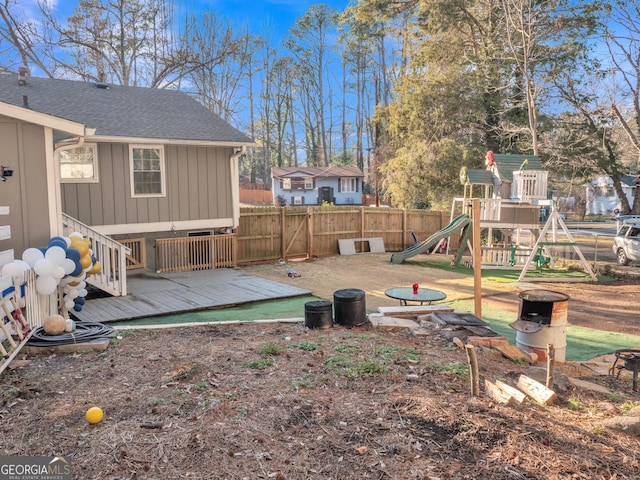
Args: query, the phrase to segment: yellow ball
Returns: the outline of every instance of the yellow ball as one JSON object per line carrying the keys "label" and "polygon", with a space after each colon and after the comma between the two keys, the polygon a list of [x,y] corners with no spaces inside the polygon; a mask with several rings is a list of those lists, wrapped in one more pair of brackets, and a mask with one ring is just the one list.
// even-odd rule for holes
{"label": "yellow ball", "polygon": [[102,421],[104,415],[102,410],[98,407],[92,407],[86,411],[85,417],[88,423],[92,424],[96,424]]}

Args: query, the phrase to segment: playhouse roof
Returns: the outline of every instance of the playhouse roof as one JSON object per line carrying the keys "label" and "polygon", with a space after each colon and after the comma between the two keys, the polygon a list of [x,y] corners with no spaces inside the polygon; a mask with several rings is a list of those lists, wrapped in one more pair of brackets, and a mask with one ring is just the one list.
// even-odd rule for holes
{"label": "playhouse roof", "polygon": [[[532,155],[506,154],[494,154],[495,167],[495,172],[502,181],[513,181],[513,172],[518,171],[522,168],[524,170],[545,170],[538,156]],[[523,166],[526,159],[527,163]]]}
{"label": "playhouse roof", "polygon": [[467,169],[466,172],[463,169],[463,174],[461,180],[463,184],[484,185],[494,185],[494,178],[493,173],[489,170],[471,169]]}

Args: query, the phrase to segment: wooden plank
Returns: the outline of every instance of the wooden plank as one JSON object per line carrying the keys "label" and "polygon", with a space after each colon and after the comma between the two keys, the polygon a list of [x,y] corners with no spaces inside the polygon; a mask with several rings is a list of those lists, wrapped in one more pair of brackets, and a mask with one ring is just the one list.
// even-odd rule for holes
{"label": "wooden plank", "polygon": [[130,276],[129,281],[130,296],[94,299],[87,301],[81,312],[70,312],[76,319],[105,322],[187,312],[219,307],[229,306],[256,301],[290,297],[311,294],[307,290],[255,277],[230,269],[175,274],[159,275],[151,279],[146,275],[142,277]]}
{"label": "wooden plank", "polygon": [[495,385],[503,391],[507,393],[514,399],[517,404],[523,404],[526,400],[526,395],[519,390],[499,380],[496,380]]}
{"label": "wooden plank", "polygon": [[538,403],[544,405],[552,405],[557,399],[556,393],[535,380],[523,374],[519,378],[517,385],[518,388]]}
{"label": "wooden plank", "polygon": [[514,397],[509,392],[504,390],[497,385],[491,382],[487,379],[485,379],[485,391],[490,398],[499,403],[504,404],[510,406],[515,406],[517,403]]}
{"label": "wooden plank", "polygon": [[425,305],[421,306],[413,305],[401,306],[387,307],[383,306],[378,308],[378,311],[383,314],[388,316],[405,315],[411,315],[430,314],[436,312],[452,312],[455,310],[451,307],[446,305]]}

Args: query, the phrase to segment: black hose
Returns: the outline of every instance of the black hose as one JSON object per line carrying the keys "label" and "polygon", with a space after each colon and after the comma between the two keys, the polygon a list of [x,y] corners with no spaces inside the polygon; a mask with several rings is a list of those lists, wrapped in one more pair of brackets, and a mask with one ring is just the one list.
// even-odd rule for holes
{"label": "black hose", "polygon": [[26,344],[30,346],[41,347],[47,347],[59,345],[67,345],[72,344],[85,343],[101,339],[110,338],[115,336],[115,328],[98,322],[84,321],[77,322],[75,331],[64,333],[60,335],[49,335],[44,331],[43,327],[38,327]]}

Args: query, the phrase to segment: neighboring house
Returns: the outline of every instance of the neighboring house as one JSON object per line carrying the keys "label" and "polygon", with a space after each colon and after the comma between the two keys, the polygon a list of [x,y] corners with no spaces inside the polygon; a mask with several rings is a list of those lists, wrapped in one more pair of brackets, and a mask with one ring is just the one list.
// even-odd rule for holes
{"label": "neighboring house", "polygon": [[272,189],[274,204],[279,204],[279,198],[284,200],[285,205],[319,205],[326,203],[337,205],[362,205],[363,172],[359,168],[351,166],[347,167],[273,167],[271,172],[272,180]]}
{"label": "neighboring house", "polygon": [[187,94],[176,90],[143,88],[33,77],[21,71],[20,76],[0,74],[0,143],[3,153],[0,164],[13,170],[13,175],[0,184],[0,195],[9,212],[1,221],[10,225],[11,239],[0,242],[0,250],[13,249],[17,257],[28,247],[46,246],[50,237],[63,234],[63,223],[75,225],[78,220],[99,234],[117,239],[143,237],[146,245],[148,267],[154,267],[154,241],[159,238],[220,233],[230,231],[239,225],[238,158],[253,142],[245,135],[211,112]]}
{"label": "neighboring house", "polygon": [[[620,199],[615,191],[613,187],[613,180],[607,175],[601,175],[584,185],[586,192],[586,215],[603,215],[612,214],[614,210],[620,208]],[[620,177],[623,192],[624,192],[630,204],[632,204],[635,187],[635,177],[627,175]]]}

